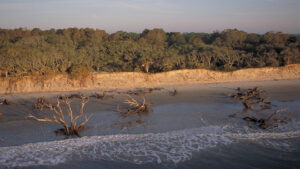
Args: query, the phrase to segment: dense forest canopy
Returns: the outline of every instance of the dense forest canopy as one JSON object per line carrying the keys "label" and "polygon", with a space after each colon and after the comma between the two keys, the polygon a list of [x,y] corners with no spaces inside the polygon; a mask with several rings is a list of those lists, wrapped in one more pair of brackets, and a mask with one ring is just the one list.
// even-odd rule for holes
{"label": "dense forest canopy", "polygon": [[163,29],[144,30],[141,34],[137,33],[129,33],[121,31],[111,34],[106,33],[104,30],[92,29],[88,28],[82,29],[75,28],[42,30],[35,28],[31,30],[19,28],[20,29],[0,29],[0,73],[2,78],[9,77],[16,77],[32,75],[49,75],[65,73],[73,76],[77,76],[93,72],[121,72],[125,71],[146,72],[161,72],[180,69],[185,69],[204,68],[213,70],[230,71],[243,68],[247,68],[271,66],[283,66],[289,64],[300,62],[300,36],[286,34],[279,32],[268,32],[262,35],[250,33],[235,29],[228,29],[221,32],[215,32],[210,34],[204,33],[183,33],[174,32],[166,33]]}

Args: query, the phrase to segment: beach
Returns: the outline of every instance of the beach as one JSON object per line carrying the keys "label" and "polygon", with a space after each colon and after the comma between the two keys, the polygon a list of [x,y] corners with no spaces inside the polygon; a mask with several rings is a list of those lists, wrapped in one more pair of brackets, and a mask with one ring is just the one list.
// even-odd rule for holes
{"label": "beach", "polygon": [[[282,80],[239,82],[181,85],[167,86],[154,88],[151,93],[143,94],[136,94],[143,89],[115,90],[107,90],[107,97],[102,100],[91,97],[85,108],[86,114],[93,114],[93,118],[87,123],[87,129],[80,133],[83,137],[67,139],[63,136],[56,136],[54,131],[61,127],[59,124],[38,122],[32,119],[25,118],[31,113],[39,117],[48,117],[47,113],[32,109],[37,98],[43,97],[51,103],[55,103],[56,97],[61,95],[80,94],[92,96],[95,92],[104,92],[99,90],[67,92],[49,92],[9,94],[4,97],[14,104],[0,106],[3,116],[0,120],[0,136],[1,167],[56,168],[66,167],[79,168],[86,165],[90,168],[105,167],[117,167],[121,165],[127,168],[194,168],[201,164],[206,168],[212,168],[209,159],[220,159],[214,162],[213,167],[239,165],[239,163],[230,163],[229,158],[238,159],[242,156],[251,156],[253,160],[257,160],[255,164],[242,157],[244,162],[240,164],[242,168],[262,167],[272,167],[278,160],[283,167],[292,168],[300,168],[297,160],[299,156],[300,122],[300,103],[300,79]],[[293,114],[291,121],[287,124],[280,124],[277,128],[264,130],[251,126],[240,117],[229,118],[230,115],[243,109],[243,105],[227,95],[235,92],[238,87],[245,89],[256,87],[264,91],[263,96],[270,97],[270,101],[276,106],[266,112],[271,112],[281,108],[287,107]],[[124,107],[123,101],[128,98],[128,93],[137,100],[146,99],[151,105],[151,112],[142,119],[146,122],[142,124],[137,123],[130,127],[116,125],[121,120],[126,121],[135,120],[135,118],[121,119],[117,110],[118,106]],[[71,103],[75,111],[79,109],[80,99],[74,98]],[[257,117],[266,117],[268,113],[259,113]],[[261,159],[262,157],[271,159],[272,163]],[[227,154],[223,160],[218,158]],[[175,89],[177,93],[173,96]],[[281,156],[285,154],[288,158]]]}

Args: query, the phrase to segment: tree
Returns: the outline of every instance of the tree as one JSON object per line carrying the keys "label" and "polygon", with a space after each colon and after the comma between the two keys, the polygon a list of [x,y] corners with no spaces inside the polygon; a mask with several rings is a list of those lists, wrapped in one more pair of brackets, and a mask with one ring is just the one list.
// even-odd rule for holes
{"label": "tree", "polygon": [[162,46],[165,44],[167,36],[166,35],[166,34],[163,29],[156,29],[150,30],[146,29],[146,31],[145,29],[141,35],[141,38],[143,38],[149,43],[153,45],[157,45]]}
{"label": "tree", "polygon": [[[49,118],[39,118],[35,116],[30,114],[28,117],[36,120],[40,122],[50,122],[57,123],[63,125],[64,128],[60,130],[57,130],[57,133],[62,131],[63,134],[67,136],[75,135],[79,137],[80,137],[79,132],[83,129],[84,125],[88,122],[93,115],[93,114],[88,115],[90,116],[85,116],[85,120],[77,125],[77,120],[83,116],[84,114],[84,108],[87,102],[88,102],[88,98],[83,96],[81,96],[81,107],[79,113],[75,114],[72,109],[71,105],[71,101],[69,98],[65,97],[61,98],[62,99],[57,98],[57,103],[58,104],[54,105],[48,103],[44,103],[42,106],[42,110],[44,106],[50,110],[51,117]],[[70,125],[68,124],[62,107],[64,105],[65,105],[67,109],[67,113],[70,123]]]}

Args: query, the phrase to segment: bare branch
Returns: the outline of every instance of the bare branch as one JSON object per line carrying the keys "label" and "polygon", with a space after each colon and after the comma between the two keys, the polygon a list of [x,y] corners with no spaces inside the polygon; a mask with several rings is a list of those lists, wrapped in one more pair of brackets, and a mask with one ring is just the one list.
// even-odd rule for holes
{"label": "bare branch", "polygon": [[[49,108],[52,114],[52,118],[37,118],[37,117],[30,114],[27,118],[31,118],[40,122],[53,122],[61,124],[64,126],[64,129],[60,130],[62,133],[68,136],[71,135],[75,135],[79,136],[79,129],[83,127],[90,119],[92,116],[92,114],[88,116],[85,116],[85,120],[77,126],[76,124],[76,120],[83,116],[84,112],[84,108],[86,104],[88,101],[88,97],[83,97],[82,95],[81,107],[78,114],[74,117],[73,111],[71,105],[71,101],[70,99],[66,97],[62,97],[58,99],[57,100],[56,106],[51,105],[53,104],[47,104],[43,105]],[[67,114],[69,118],[71,123],[70,128],[69,126],[65,119],[65,118],[62,107],[62,102],[67,108]]]}

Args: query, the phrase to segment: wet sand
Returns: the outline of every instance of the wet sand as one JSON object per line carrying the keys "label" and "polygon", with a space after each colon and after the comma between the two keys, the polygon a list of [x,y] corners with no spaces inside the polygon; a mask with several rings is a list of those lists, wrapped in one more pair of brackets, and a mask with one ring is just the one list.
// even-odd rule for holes
{"label": "wet sand", "polygon": [[[86,106],[85,112],[94,114],[94,118],[88,123],[89,129],[83,132],[82,144],[76,141],[65,140],[63,136],[55,136],[53,131],[61,127],[57,124],[36,122],[25,117],[31,113],[41,116],[47,115],[31,108],[37,97],[44,97],[54,104],[57,95],[66,95],[79,92],[52,92],[20,94],[1,95],[15,104],[9,105],[0,105],[0,112],[4,113],[0,121],[0,152],[7,152],[6,166],[13,166],[45,168],[72,168],[83,168],[79,165],[91,168],[96,168],[100,166],[107,168],[118,168],[122,165],[126,168],[197,168],[200,164],[204,168],[219,168],[225,164],[230,168],[273,168],[276,161],[283,160],[281,168],[296,168],[300,166],[294,161],[299,157],[300,149],[299,141],[300,123],[300,79],[293,80],[242,82],[194,85],[182,85],[162,87],[144,96],[151,104],[153,111],[149,116],[145,117],[147,121],[147,127],[139,126],[133,129],[121,131],[120,128],[110,128],[110,125],[118,122],[118,113],[114,110],[127,98],[126,94],[129,90],[118,90],[108,91],[108,96],[104,100],[92,98]],[[256,86],[265,91],[264,95],[268,96],[273,103],[277,105],[274,109],[287,107],[294,113],[292,122],[277,129],[266,131],[248,128],[247,123],[239,118],[229,119],[228,115],[241,110],[243,106],[228,96],[229,93],[234,93],[237,86],[246,89]],[[71,160],[77,156],[70,158],[66,155],[62,155],[60,160],[52,163],[45,158],[40,161],[41,166],[34,165],[39,152],[34,152],[29,147],[33,146],[43,151],[48,147],[58,147],[62,148],[71,144],[71,149],[64,150],[72,154],[80,153],[83,159],[75,163]],[[230,158],[240,158],[236,155],[253,157],[252,163],[248,161],[240,162],[235,161],[229,162]],[[140,146],[145,147],[145,152],[150,154],[132,159],[139,151],[133,149]],[[93,159],[83,152],[91,150],[82,149],[82,145],[90,149],[95,149],[95,154],[89,153],[100,157]],[[168,154],[169,158],[165,158],[163,152],[174,147],[174,153]],[[283,157],[275,155],[277,153],[285,154],[291,161],[284,162]],[[54,157],[55,153],[50,149],[48,154],[42,154],[46,157]],[[32,161],[33,165],[21,161],[22,157]],[[79,99],[74,99],[74,108],[79,107]],[[98,91],[85,91],[81,94],[90,95]],[[175,96],[171,96],[175,88],[179,93]],[[267,157],[271,161],[259,160],[263,157]],[[251,148],[256,151],[247,152],[246,148]],[[18,156],[14,151],[26,153]],[[121,152],[120,156],[115,155],[114,151]],[[143,96],[133,96],[141,100]],[[19,161],[19,165],[11,161]],[[199,148],[192,148],[188,146],[195,146]],[[142,161],[149,161],[145,165]],[[92,144],[100,146],[95,148]],[[177,150],[178,146],[184,148]],[[124,149],[119,149],[121,144]],[[24,157],[29,154],[33,156]],[[6,157],[4,154],[0,159]],[[235,148],[230,147],[235,144]],[[106,150],[104,146],[111,150]],[[259,156],[256,152],[260,152]],[[31,145],[25,144],[34,143]],[[152,158],[151,153],[154,153]]]}

